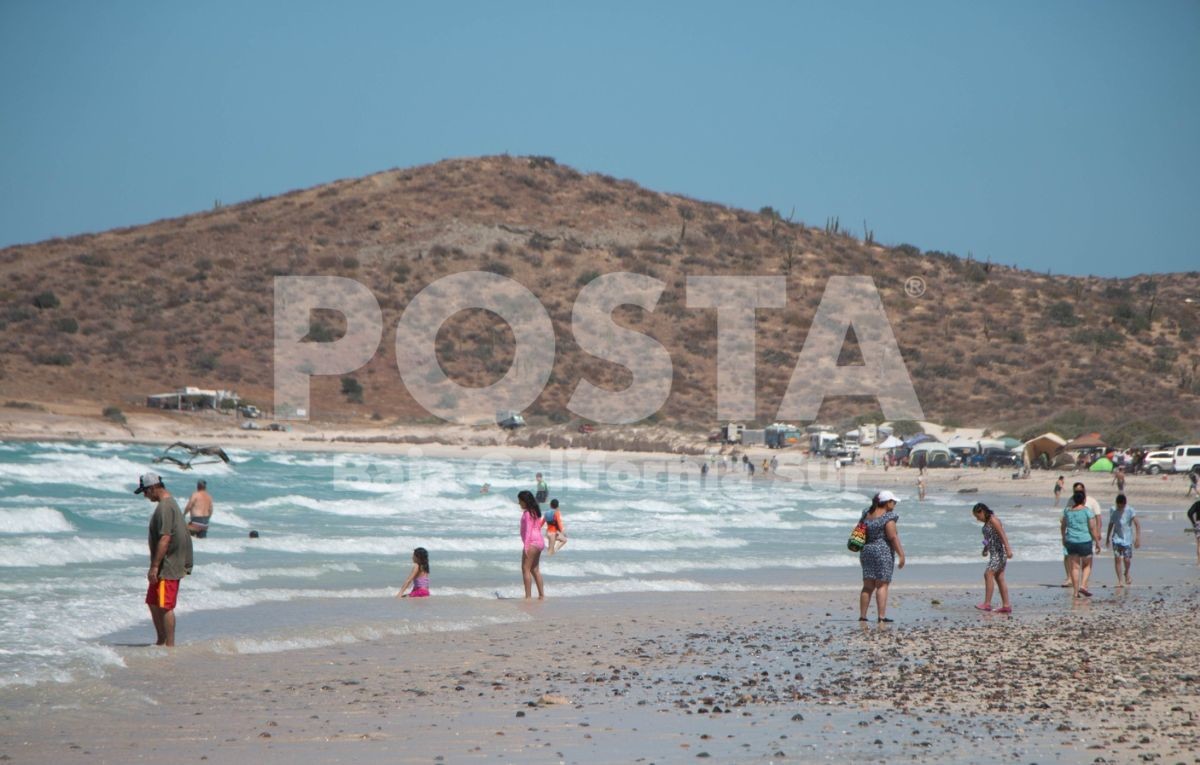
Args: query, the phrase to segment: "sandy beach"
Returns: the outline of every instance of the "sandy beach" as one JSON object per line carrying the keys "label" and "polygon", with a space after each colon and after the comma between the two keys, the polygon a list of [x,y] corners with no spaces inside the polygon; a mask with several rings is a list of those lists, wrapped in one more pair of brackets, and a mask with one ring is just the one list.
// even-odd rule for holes
{"label": "sandy beach", "polygon": [[[1065,592],[1035,580],[1053,582],[1062,569],[1048,564],[1017,569],[1013,617],[973,612],[978,593],[968,584],[898,583],[894,591],[895,625],[861,625],[852,618],[853,582],[826,590],[589,598],[528,604],[516,601],[482,604],[481,609],[516,621],[483,629],[266,655],[227,655],[194,644],[165,655],[162,650],[126,648],[129,667],[103,682],[84,684],[48,709],[34,688],[6,701],[0,753],[6,761],[35,763],[218,762],[678,762],[709,758],[716,762],[918,761],[923,762],[1194,762],[1200,741],[1195,706],[1200,680],[1192,665],[1200,623],[1194,568],[1180,582],[1178,561],[1147,554],[1137,564],[1142,583],[1123,593],[1108,587],[1074,608]],[[426,603],[364,602],[378,618],[397,608],[445,608],[435,597]]]}

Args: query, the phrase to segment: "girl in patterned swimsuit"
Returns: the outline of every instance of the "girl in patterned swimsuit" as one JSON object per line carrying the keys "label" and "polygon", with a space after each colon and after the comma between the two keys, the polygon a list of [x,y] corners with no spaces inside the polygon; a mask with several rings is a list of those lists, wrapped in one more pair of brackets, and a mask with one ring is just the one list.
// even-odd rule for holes
{"label": "girl in patterned swimsuit", "polygon": [[[425,548],[414,548],[412,559],[413,567],[408,578],[402,586],[397,598],[409,597],[414,598],[429,597],[429,574],[430,570],[428,553]],[[411,583],[412,587],[411,593],[404,593]]]}
{"label": "girl in patterned swimsuit", "polygon": [[983,524],[982,532],[983,540],[983,553],[989,560],[984,572],[985,594],[985,601],[975,607],[980,610],[992,611],[991,603],[994,590],[998,588],[1002,606],[996,612],[1001,613],[1012,613],[1005,576],[1007,560],[1012,558],[1013,554],[1000,519],[983,503],[977,503],[972,509],[973,516]]}

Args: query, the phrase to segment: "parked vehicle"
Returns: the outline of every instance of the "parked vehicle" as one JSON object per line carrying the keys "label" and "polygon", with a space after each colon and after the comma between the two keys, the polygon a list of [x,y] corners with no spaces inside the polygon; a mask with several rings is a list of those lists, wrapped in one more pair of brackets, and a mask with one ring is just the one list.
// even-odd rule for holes
{"label": "parked vehicle", "polygon": [[256,419],[261,416],[261,412],[256,406],[250,405],[243,405],[239,410],[242,416],[251,419]]}
{"label": "parked vehicle", "polygon": [[1142,462],[1142,469],[1153,476],[1164,472],[1171,472],[1173,469],[1173,452],[1168,450],[1166,451],[1153,451],[1147,453]]}
{"label": "parked vehicle", "polygon": [[742,442],[743,425],[731,422],[719,428],[715,431],[709,434],[708,441],[716,443],[733,444]]}
{"label": "parked vehicle", "polygon": [[1182,445],[1175,447],[1172,463],[1174,472],[1179,473],[1185,473],[1190,472],[1195,469],[1200,469],[1200,445],[1196,444]]}
{"label": "parked vehicle", "polygon": [[984,449],[980,456],[983,458],[983,464],[988,467],[1008,467],[1020,465],[1019,457],[1011,451],[1001,448],[989,447]]}
{"label": "parked vehicle", "polygon": [[496,412],[496,422],[502,429],[513,430],[526,425],[522,415],[514,411],[506,410]]}

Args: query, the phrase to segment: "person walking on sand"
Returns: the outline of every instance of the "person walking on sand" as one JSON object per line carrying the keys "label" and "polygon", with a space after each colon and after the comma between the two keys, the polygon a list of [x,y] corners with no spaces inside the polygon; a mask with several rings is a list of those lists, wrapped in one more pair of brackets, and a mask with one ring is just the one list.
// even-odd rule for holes
{"label": "person walking on sand", "polygon": [[544,523],[539,505],[533,494],[526,489],[518,493],[518,503],[522,511],[520,530],[523,547],[521,567],[525,596],[527,600],[531,598],[531,584],[536,583],[539,601],[544,599],[544,585],[539,566],[541,554],[546,545],[542,535],[542,527]]}
{"label": "person walking on sand", "polygon": [[[1074,482],[1072,486],[1072,499],[1075,493],[1083,494],[1085,498],[1085,504],[1092,512],[1096,519],[1097,525],[1097,531],[1099,534],[1101,510],[1099,503],[1093,498],[1087,496],[1086,487],[1082,482]],[[1064,544],[1063,551],[1063,560],[1066,577],[1061,587],[1071,587],[1070,574],[1069,552]],[[1067,507],[1071,507],[1071,498],[1068,498]],[[1084,586],[1086,589],[1086,580]]]}
{"label": "person walking on sand", "polygon": [[1185,495],[1185,499],[1189,497],[1193,494],[1200,496],[1200,467],[1198,467],[1193,469],[1189,472],[1188,479],[1190,483],[1188,490]]}
{"label": "person walking on sand", "polygon": [[1119,467],[1114,471],[1113,484],[1116,486],[1119,493],[1124,493],[1126,480],[1126,475],[1123,467]]}
{"label": "person walking on sand", "polygon": [[918,499],[923,502],[926,498],[926,489],[927,485],[926,482],[925,466],[920,467],[917,479]]}
{"label": "person walking on sand", "polygon": [[1197,565],[1200,565],[1200,501],[1196,501],[1187,512],[1187,517],[1193,526],[1193,532],[1195,537],[1197,560]]}
{"label": "person walking on sand", "polygon": [[1086,496],[1078,490],[1073,495],[1068,508],[1063,510],[1060,525],[1060,531],[1063,544],[1068,552],[1069,575],[1074,598],[1091,597],[1091,593],[1086,589],[1091,572],[1093,549],[1096,553],[1100,552],[1099,520],[1086,504]]}
{"label": "person walking on sand", "polygon": [[1140,522],[1133,507],[1128,505],[1125,494],[1118,494],[1115,506],[1111,509],[1106,534],[1106,545],[1113,551],[1117,586],[1131,585],[1130,570],[1134,549],[1140,548],[1140,539],[1141,535]]}
{"label": "person walking on sand", "polygon": [[[396,598],[422,598],[429,597],[429,579],[430,569],[428,552],[424,547],[418,547],[413,550],[412,559],[413,566],[408,577],[397,594]],[[406,593],[408,586],[412,584],[412,591]]]}
{"label": "person walking on sand", "polygon": [[145,601],[149,609],[156,634],[156,645],[171,647],[175,645],[176,618],[174,612],[177,602],[180,580],[191,573],[193,566],[193,552],[191,540],[183,514],[173,496],[168,491],[157,473],[146,473],[140,477],[136,493],[157,504],[148,524],[148,538],[150,554],[150,564],[147,574],[148,586]]}
{"label": "person walking on sand", "polygon": [[548,495],[548,486],[541,473],[540,472],[536,474],[535,498],[538,503],[542,503],[546,502]]}
{"label": "person walking on sand", "polygon": [[889,623],[894,621],[886,616],[888,592],[897,558],[899,568],[904,569],[905,555],[897,529],[898,514],[894,511],[899,499],[886,489],[874,497],[870,508],[864,511],[860,521],[865,523],[867,528],[866,542],[860,552],[863,584],[859,600],[860,613],[859,622],[866,622],[872,594],[876,600],[878,622]]}
{"label": "person walking on sand", "polygon": [[1054,487],[1055,508],[1059,507],[1061,502],[1061,495],[1064,489],[1065,483],[1065,476],[1060,475],[1057,480]]}
{"label": "person walking on sand", "polygon": [[213,500],[207,489],[206,480],[198,480],[195,491],[188,500],[183,513],[186,519],[190,514],[190,519],[187,525],[188,534],[197,538],[206,538],[213,509]]}
{"label": "person walking on sand", "polygon": [[971,509],[975,519],[983,523],[982,533],[983,539],[983,555],[989,558],[984,574],[985,592],[984,602],[976,606],[979,610],[993,611],[991,603],[994,589],[998,589],[1002,605],[996,613],[1011,613],[1012,609],[1005,577],[1007,561],[1013,557],[1013,553],[1001,521],[985,503],[978,503]]}

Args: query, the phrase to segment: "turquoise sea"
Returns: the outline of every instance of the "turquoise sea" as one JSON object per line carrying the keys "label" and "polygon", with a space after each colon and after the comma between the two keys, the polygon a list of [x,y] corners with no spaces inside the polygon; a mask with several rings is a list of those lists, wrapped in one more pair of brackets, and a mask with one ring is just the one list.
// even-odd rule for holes
{"label": "turquoise sea", "polygon": [[[46,443],[0,442],[0,686],[75,681],[119,668],[129,646],[154,640],[143,599],[147,558],[146,526],[152,505],[132,492],[141,473],[157,469],[182,507],[199,477],[207,480],[217,505],[208,539],[195,540],[195,572],[183,582],[178,612],[180,644],[203,642],[216,651],[263,652],[362,640],[390,633],[468,629],[491,622],[529,616],[497,605],[497,598],[521,597],[516,491],[532,487],[537,470],[544,473],[563,510],[571,543],[542,566],[550,599],[627,591],[686,591],[857,586],[857,558],[845,550],[845,539],[874,489],[841,485],[833,472],[804,480],[787,471],[778,479],[714,470],[701,482],[697,463],[669,461],[660,464],[542,461],[473,460],[349,453],[228,450],[234,464],[208,464],[189,471],[151,463],[161,447],[112,443]],[[979,527],[967,511],[977,497],[935,496],[923,503],[901,502],[901,529],[912,567],[979,564]],[[1023,560],[1057,560],[1057,514],[1046,507],[1004,510],[1005,525]],[[434,607],[391,598],[409,571],[412,548],[430,550]]]}

